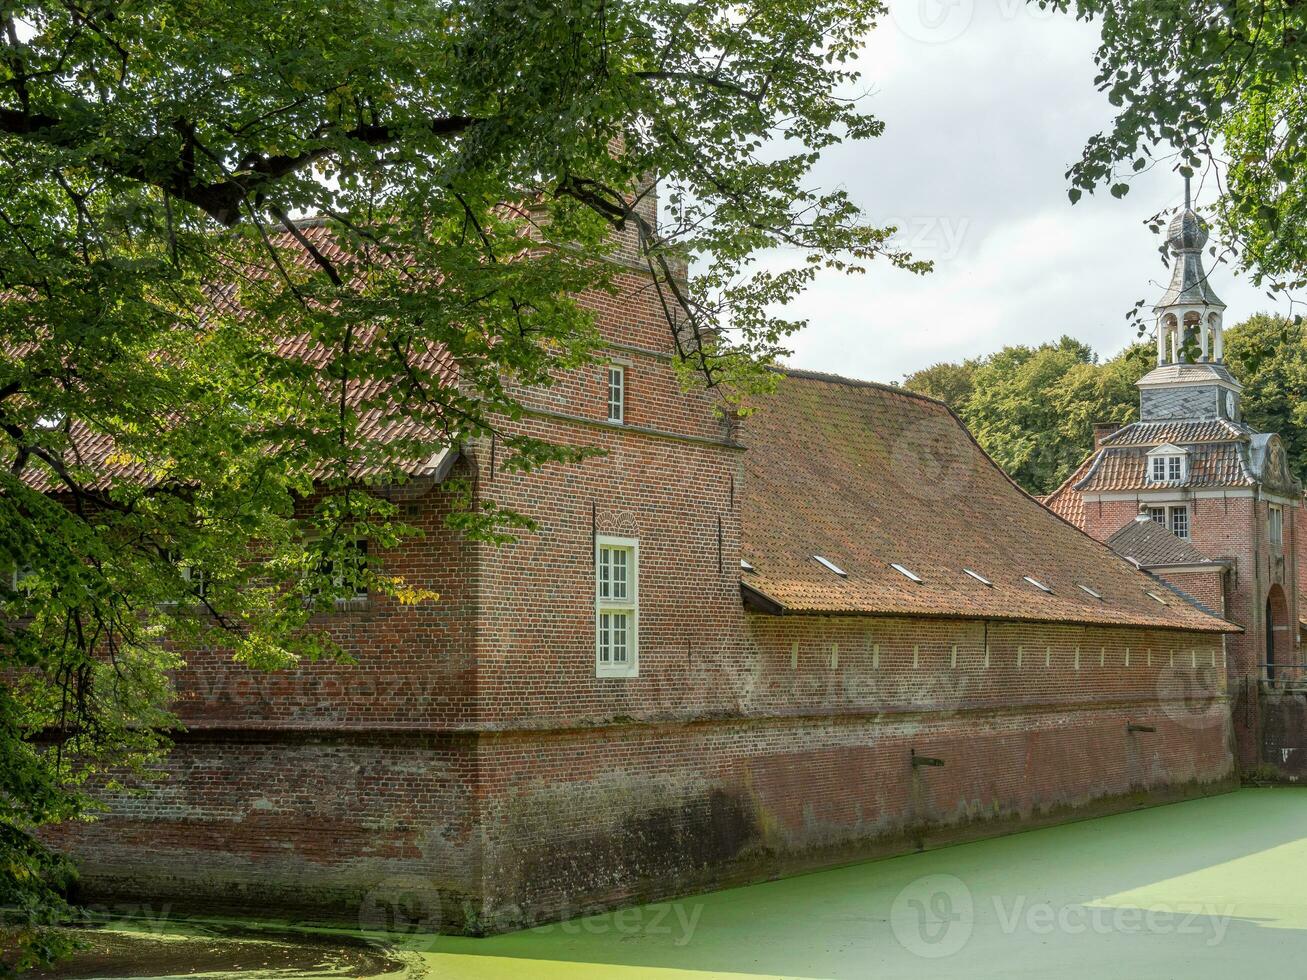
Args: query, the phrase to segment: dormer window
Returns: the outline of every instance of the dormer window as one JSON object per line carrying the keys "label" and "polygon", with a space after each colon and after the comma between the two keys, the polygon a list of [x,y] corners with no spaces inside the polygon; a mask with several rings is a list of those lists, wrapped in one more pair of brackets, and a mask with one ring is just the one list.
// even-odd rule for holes
{"label": "dormer window", "polygon": [[1153,450],[1148,454],[1148,475],[1151,483],[1178,484],[1184,482],[1187,477],[1187,451],[1168,444]]}
{"label": "dormer window", "polygon": [[1151,461],[1152,467],[1151,478],[1153,482],[1179,482],[1183,480],[1184,470],[1184,457],[1177,455],[1168,456],[1154,456]]}

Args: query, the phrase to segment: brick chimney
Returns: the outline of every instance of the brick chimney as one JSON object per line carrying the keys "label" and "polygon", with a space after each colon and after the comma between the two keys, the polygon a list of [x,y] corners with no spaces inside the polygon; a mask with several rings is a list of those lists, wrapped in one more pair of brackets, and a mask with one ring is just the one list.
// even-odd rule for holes
{"label": "brick chimney", "polygon": [[1123,424],[1119,422],[1099,422],[1094,424],[1093,428],[1094,434],[1094,449],[1098,450],[1101,446],[1103,440],[1122,428]]}

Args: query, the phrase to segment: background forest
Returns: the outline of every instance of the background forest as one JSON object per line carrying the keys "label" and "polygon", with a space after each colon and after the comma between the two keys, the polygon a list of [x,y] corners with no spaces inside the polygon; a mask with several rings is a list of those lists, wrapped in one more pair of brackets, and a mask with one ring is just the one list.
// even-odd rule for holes
{"label": "background forest", "polygon": [[[1088,345],[1065,336],[1037,347],[1009,346],[983,357],[934,365],[905,377],[903,387],[944,400],[958,413],[984,448],[1025,489],[1040,496],[1056,488],[1084,458],[1093,446],[1093,425],[1097,422],[1127,422],[1138,418],[1138,392],[1134,384],[1156,364],[1153,343],[1139,343],[1102,362]],[[1259,430],[1281,434],[1290,463],[1299,478],[1307,478],[1307,352],[1302,321],[1257,314],[1226,332],[1226,363],[1244,386],[1244,420]]]}

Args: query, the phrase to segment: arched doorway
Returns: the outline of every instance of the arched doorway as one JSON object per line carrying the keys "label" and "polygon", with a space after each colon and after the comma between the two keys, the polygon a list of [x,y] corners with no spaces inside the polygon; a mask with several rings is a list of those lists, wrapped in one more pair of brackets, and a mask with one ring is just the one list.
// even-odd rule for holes
{"label": "arched doorway", "polygon": [[1274,584],[1268,592],[1266,601],[1265,618],[1265,676],[1268,681],[1274,681],[1276,677],[1276,666],[1287,664],[1292,639],[1289,627],[1287,599],[1280,585]]}

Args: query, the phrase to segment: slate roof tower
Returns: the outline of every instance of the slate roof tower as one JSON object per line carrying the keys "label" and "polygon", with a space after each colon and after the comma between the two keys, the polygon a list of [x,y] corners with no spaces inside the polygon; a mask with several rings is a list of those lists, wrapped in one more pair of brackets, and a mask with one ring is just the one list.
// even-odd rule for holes
{"label": "slate roof tower", "polygon": [[[1050,509],[1127,556],[1140,547],[1143,532],[1134,524],[1140,515],[1157,522],[1175,538],[1169,550],[1184,553],[1184,560],[1141,561],[1142,566],[1246,630],[1227,641],[1230,688],[1283,681],[1291,672],[1284,666],[1301,660],[1298,609],[1297,527],[1303,496],[1303,486],[1291,471],[1279,435],[1257,431],[1242,418],[1242,386],[1224,362],[1223,318],[1226,307],[1211,286],[1201,255],[1209,233],[1193,207],[1186,179],[1184,205],[1168,226],[1167,243],[1172,259],[1172,278],[1155,306],[1157,365],[1139,381],[1139,420],[1121,427],[1098,427],[1095,448],[1076,471],[1044,501]],[[1249,766],[1256,760],[1255,723],[1237,730],[1242,761]]]}

